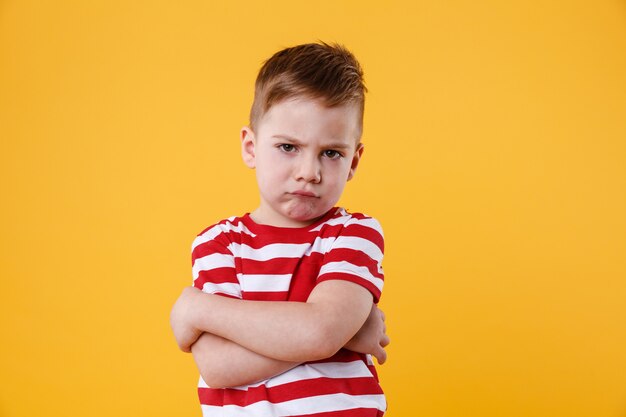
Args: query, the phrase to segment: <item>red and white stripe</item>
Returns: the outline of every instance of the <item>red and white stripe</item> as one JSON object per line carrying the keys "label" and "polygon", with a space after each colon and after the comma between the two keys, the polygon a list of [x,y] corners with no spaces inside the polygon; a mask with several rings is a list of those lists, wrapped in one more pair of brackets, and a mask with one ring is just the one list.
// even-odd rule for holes
{"label": "red and white stripe", "polygon": [[[192,270],[195,286],[206,292],[242,299],[292,301],[305,301],[317,282],[333,279],[348,280],[361,285],[371,291],[375,300],[379,300],[384,280],[382,265],[384,244],[381,226],[375,219],[357,213],[351,214],[340,208],[332,211],[320,222],[307,228],[289,229],[255,224],[249,216],[232,217],[206,229],[194,240],[192,247]],[[321,361],[305,363],[282,374],[256,384],[224,389],[214,389],[207,386],[201,377],[197,388],[204,416],[256,416],[379,417],[384,414],[386,403],[371,357],[342,349],[334,356]]]}

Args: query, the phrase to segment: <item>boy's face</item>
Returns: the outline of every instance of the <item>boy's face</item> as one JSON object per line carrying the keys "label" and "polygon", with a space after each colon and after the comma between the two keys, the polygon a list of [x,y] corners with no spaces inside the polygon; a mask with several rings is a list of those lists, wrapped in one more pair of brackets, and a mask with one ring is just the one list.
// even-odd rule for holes
{"label": "boy's face", "polygon": [[358,110],[356,106],[348,105],[328,108],[319,99],[295,98],[275,104],[260,120],[254,133],[249,127],[244,127],[241,132],[243,159],[247,166],[255,169],[261,200],[260,205],[251,215],[258,223],[284,227],[303,227],[316,221],[337,203],[347,181],[353,177],[363,150],[363,144],[357,144],[358,124]]}

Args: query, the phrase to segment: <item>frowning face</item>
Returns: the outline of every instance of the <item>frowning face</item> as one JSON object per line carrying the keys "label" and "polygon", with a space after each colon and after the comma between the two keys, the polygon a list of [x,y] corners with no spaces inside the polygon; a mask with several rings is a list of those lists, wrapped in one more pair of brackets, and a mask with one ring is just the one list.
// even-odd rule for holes
{"label": "frowning face", "polygon": [[260,206],[250,215],[258,223],[284,227],[303,227],[316,221],[337,203],[347,182],[353,177],[363,150],[363,145],[358,142],[358,111],[356,106],[348,105],[327,107],[318,99],[296,98],[276,103],[259,121],[256,132],[245,126],[241,132],[243,159],[247,166],[255,169],[260,195]]}

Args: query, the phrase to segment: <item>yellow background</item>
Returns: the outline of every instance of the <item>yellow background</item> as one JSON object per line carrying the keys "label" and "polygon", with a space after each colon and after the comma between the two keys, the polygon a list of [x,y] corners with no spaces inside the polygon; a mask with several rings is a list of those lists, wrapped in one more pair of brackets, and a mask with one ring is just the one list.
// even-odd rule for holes
{"label": "yellow background", "polygon": [[318,39],[345,43],[363,63],[369,88],[365,121],[365,155],[355,180],[348,185],[341,204],[380,218],[386,234],[386,285],[382,303],[392,339],[389,362],[379,370],[390,405],[387,417],[542,416],[625,417],[626,411],[626,3],[622,1],[474,1],[316,2],[0,1],[1,279],[0,416],[199,416],[192,357],[177,351],[168,323],[169,309],[183,286],[191,284],[189,247],[194,236],[217,219],[251,210],[257,203],[254,176],[239,159],[238,130],[246,123],[254,79],[262,61],[280,48]]}

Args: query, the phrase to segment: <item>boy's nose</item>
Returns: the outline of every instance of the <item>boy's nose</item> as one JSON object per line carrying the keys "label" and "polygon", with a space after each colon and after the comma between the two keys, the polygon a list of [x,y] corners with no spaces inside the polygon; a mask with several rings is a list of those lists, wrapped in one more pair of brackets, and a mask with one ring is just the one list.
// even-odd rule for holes
{"label": "boy's nose", "polygon": [[303,158],[297,162],[296,171],[296,179],[300,181],[301,180],[308,182],[319,183],[321,180],[321,169],[319,161],[315,158]]}

